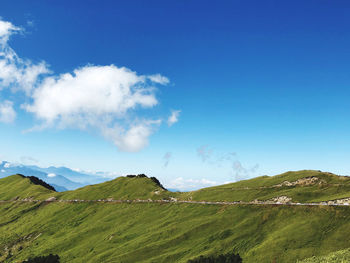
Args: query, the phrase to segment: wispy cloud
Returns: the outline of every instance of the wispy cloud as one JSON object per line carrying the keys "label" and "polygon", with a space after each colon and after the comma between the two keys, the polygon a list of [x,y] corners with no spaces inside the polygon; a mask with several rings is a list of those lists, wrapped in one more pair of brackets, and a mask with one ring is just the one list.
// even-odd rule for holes
{"label": "wispy cloud", "polygon": [[167,152],[163,157],[163,167],[167,167],[172,157],[172,153],[171,152]]}
{"label": "wispy cloud", "polygon": [[201,159],[204,162],[208,164],[220,167],[224,167],[224,166],[228,168],[228,172],[232,178],[236,181],[247,179],[253,177],[256,173],[259,167],[258,163],[251,167],[247,167],[243,165],[239,159],[237,154],[234,152],[222,153],[218,153],[213,150],[215,149],[210,148],[209,145],[203,145],[197,148],[197,154]]}
{"label": "wispy cloud", "polygon": [[210,180],[204,178],[198,179],[186,179],[182,177],[178,177],[170,182],[170,183],[166,185],[169,188],[173,188],[185,191],[192,190],[194,190],[206,187],[214,186],[219,184],[218,182]]}
{"label": "wispy cloud", "polygon": [[22,156],[20,157],[21,163],[26,164],[40,163],[39,162],[39,161],[33,157],[29,156]]}
{"label": "wispy cloud", "polygon": [[172,109],[171,114],[168,118],[167,123],[169,127],[178,122],[180,113],[181,113],[181,110],[173,110]]}
{"label": "wispy cloud", "polygon": [[156,83],[163,85],[169,84],[170,82],[168,78],[159,74],[156,74],[152,75],[148,75],[147,78],[153,82]]}
{"label": "wispy cloud", "polygon": [[0,122],[6,123],[10,123],[14,122],[14,121],[16,117],[16,113],[13,107],[13,102],[6,100],[4,102],[0,103]]}
{"label": "wispy cloud", "polygon": [[203,145],[199,147],[198,147],[196,151],[197,151],[197,155],[201,158],[203,162],[207,162],[207,161],[211,160],[213,153],[213,149],[209,148],[209,146],[207,145]]}
{"label": "wispy cloud", "polygon": [[22,33],[23,29],[20,27],[15,26],[11,23],[0,19],[0,90],[6,88],[10,87],[14,91],[19,90],[23,90],[29,96],[31,92],[38,82],[39,76],[49,73],[48,65],[44,62],[41,62],[36,64],[31,62],[30,60],[22,59],[18,56],[14,50],[9,46],[8,42],[11,36],[15,34]]}

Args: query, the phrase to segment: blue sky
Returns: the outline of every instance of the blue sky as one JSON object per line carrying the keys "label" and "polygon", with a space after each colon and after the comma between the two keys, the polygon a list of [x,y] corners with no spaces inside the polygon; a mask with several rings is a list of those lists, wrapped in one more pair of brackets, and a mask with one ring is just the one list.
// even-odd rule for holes
{"label": "blue sky", "polygon": [[[116,174],[145,173],[157,177],[168,186],[182,188],[186,185],[200,187],[267,174],[272,175],[290,170],[309,169],[325,170],[341,174],[350,174],[350,106],[349,102],[350,84],[349,64],[350,58],[350,3],[346,1],[89,1],[33,1],[3,0],[0,5],[0,13],[3,29],[7,25],[8,31],[2,33],[2,52],[16,52],[16,60],[0,58],[4,62],[2,70],[11,68],[15,78],[0,72],[0,142],[1,148],[0,159],[16,162],[31,162],[41,166],[60,165],[87,170],[112,172]],[[167,123],[173,113],[172,123]]]}

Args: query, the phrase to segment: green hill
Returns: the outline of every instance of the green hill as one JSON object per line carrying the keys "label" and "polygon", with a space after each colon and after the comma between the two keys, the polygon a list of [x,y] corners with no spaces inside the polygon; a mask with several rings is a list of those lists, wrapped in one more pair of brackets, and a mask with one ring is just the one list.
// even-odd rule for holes
{"label": "green hill", "polygon": [[325,172],[309,170],[303,170],[305,171],[289,172],[275,176],[264,176],[252,179],[229,184],[201,189],[197,191],[186,193],[181,196],[185,199],[191,198],[194,200],[221,201],[252,201],[256,199],[261,200],[267,200],[281,196],[287,196],[291,198],[293,202],[316,202],[339,199],[350,197],[350,177],[342,176],[338,176],[334,174]]}
{"label": "green hill", "polygon": [[[225,205],[214,205],[179,203],[130,203],[126,204],[103,202],[8,202],[0,203],[0,262],[21,262],[30,257],[57,254],[63,263],[136,262],[186,262],[201,255],[215,255],[233,252],[241,254],[244,262],[281,262],[286,263],[301,260],[311,260],[316,255],[320,258],[350,247],[350,207],[287,206]],[[187,193],[172,193],[165,190],[154,181],[145,177],[123,177],[107,182],[63,193],[56,193],[40,185],[33,185],[28,178],[13,176],[0,180],[0,200],[8,200],[18,196],[25,197],[35,196],[41,200],[54,195],[61,200],[74,199],[94,200],[110,198],[117,199],[161,199],[176,195],[177,198],[209,198],[222,200],[238,198],[232,188],[244,190],[242,197],[263,199],[267,197],[265,189],[271,191],[271,196],[278,195],[283,191],[289,191],[289,196],[296,192],[313,199],[313,192],[322,193],[322,198],[329,200],[335,196],[346,196],[349,178],[315,171],[300,171],[287,173],[272,177],[263,177]],[[340,191],[332,193],[334,187]],[[282,182],[286,185],[275,187]],[[307,263],[324,261],[304,261]]]}
{"label": "green hill", "polygon": [[30,178],[25,177],[22,175],[13,175],[0,179],[0,200],[10,200],[18,198],[21,199],[27,198],[40,199],[45,199],[49,196],[57,193],[45,186],[39,184],[35,181]]}
{"label": "green hill", "polygon": [[134,176],[136,177],[120,177],[113,180],[102,183],[101,184],[91,185],[77,189],[73,191],[62,192],[56,196],[60,199],[68,199],[91,200],[106,199],[111,198],[115,200],[124,200],[147,199],[161,199],[166,198],[172,194],[163,188],[150,178],[144,177]]}

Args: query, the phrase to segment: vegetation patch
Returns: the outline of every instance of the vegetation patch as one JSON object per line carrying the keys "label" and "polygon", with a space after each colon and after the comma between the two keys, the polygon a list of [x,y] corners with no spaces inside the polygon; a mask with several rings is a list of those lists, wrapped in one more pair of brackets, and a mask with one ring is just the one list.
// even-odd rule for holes
{"label": "vegetation patch", "polygon": [[60,263],[60,260],[58,255],[54,255],[50,254],[46,256],[40,256],[31,258],[27,260],[23,261],[23,263]]}
{"label": "vegetation patch", "polygon": [[189,262],[187,263],[242,263],[242,258],[238,255],[240,254],[229,253],[227,254],[207,256],[200,256],[199,258],[187,261]]}

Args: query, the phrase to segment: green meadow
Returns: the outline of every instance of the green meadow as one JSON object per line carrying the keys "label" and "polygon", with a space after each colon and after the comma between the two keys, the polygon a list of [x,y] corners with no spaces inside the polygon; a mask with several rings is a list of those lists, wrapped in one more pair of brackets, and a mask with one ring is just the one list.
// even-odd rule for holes
{"label": "green meadow", "polygon": [[[244,262],[326,262],[321,259],[329,257],[343,257],[350,245],[350,207],[315,206],[239,205],[216,205],[173,203],[137,203],[123,204],[103,202],[70,203],[64,202],[44,202],[46,198],[53,196],[59,199],[76,199],[93,200],[110,198],[119,199],[164,199],[174,197],[181,199],[191,198],[201,200],[250,200],[258,199],[262,200],[284,194],[300,200],[330,200],[336,197],[349,197],[348,178],[338,177],[331,174],[314,171],[300,171],[273,177],[264,177],[187,193],[172,193],[164,190],[148,178],[118,178],[109,182],[62,193],[53,192],[39,185],[33,185],[29,179],[17,175],[0,179],[0,200],[7,200],[32,197],[41,201],[36,203],[32,202],[8,202],[0,203],[0,262],[21,262],[29,257],[53,254],[59,255],[62,262],[186,262],[201,255],[215,255],[232,252],[240,254]],[[273,186],[287,180],[292,181],[311,176],[316,176],[325,181],[322,185],[262,188]],[[234,187],[241,189],[239,193],[235,193]]]}

